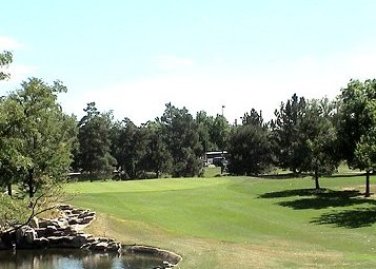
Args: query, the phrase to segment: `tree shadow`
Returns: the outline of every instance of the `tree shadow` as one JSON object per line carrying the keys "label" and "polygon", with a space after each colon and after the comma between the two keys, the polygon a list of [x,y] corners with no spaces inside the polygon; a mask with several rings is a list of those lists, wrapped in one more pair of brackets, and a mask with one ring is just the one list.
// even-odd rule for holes
{"label": "tree shadow", "polygon": [[315,189],[296,189],[292,190],[286,190],[282,191],[265,193],[260,195],[259,194],[259,198],[281,198],[297,196],[307,196],[328,197],[348,197],[346,198],[360,196],[361,194],[359,191],[355,190],[348,190],[338,191],[327,189],[321,189],[318,191]]}
{"label": "tree shadow", "polygon": [[259,198],[274,198],[301,197],[305,197],[293,200],[287,201],[282,201],[277,204],[285,207],[289,207],[296,210],[311,209],[322,209],[332,207],[341,207],[357,205],[367,203],[372,204],[376,204],[376,201],[364,198],[358,197],[363,194],[357,190],[341,190],[341,191],[326,189],[322,189],[318,191],[315,189],[299,189],[295,190],[287,190],[276,192],[266,193],[259,196]]}
{"label": "tree shadow", "polygon": [[295,210],[313,209],[317,210],[332,207],[341,207],[357,205],[361,204],[368,203],[374,204],[374,202],[370,200],[366,199],[353,198],[347,197],[316,197],[314,198],[307,198],[299,199],[291,201],[286,201],[278,203],[280,205],[285,207],[289,207]]}
{"label": "tree shadow", "polygon": [[297,175],[297,174],[290,172],[292,173],[275,174],[263,174],[258,176],[259,178],[272,179],[285,179],[300,178],[300,177],[302,178],[307,176],[307,174],[303,174],[303,173]]}
{"label": "tree shadow", "polygon": [[358,228],[370,226],[376,223],[376,206],[371,208],[359,208],[351,210],[335,211],[329,212],[331,213],[326,213],[315,219],[310,222],[312,223],[321,225],[328,224],[333,225],[337,227],[352,228]]}

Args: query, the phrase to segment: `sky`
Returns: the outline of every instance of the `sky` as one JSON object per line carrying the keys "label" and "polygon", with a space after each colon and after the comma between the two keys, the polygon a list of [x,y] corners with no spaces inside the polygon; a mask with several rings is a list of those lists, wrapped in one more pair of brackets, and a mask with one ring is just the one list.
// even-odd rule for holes
{"label": "sky", "polygon": [[41,0],[29,1],[14,0],[1,2],[0,31],[0,50],[11,50],[14,55],[14,61],[8,69],[12,76],[10,80],[0,82],[0,96],[19,88],[21,82],[31,77],[38,77],[49,83],[60,79],[69,90],[59,98],[65,112],[75,114],[80,118],[87,103],[94,101],[100,111],[112,110],[117,120],[127,117],[138,124],[162,115],[167,101],[178,107],[186,106],[193,115],[200,110],[205,110],[210,115],[220,114],[224,105],[224,114],[231,123],[253,108],[262,111],[266,120],[271,119],[276,108],[295,93],[306,98],[335,98],[351,79],[374,79],[376,72],[376,1],[356,0],[349,1],[343,0],[265,0],[261,1],[241,0],[118,0],[80,0]]}

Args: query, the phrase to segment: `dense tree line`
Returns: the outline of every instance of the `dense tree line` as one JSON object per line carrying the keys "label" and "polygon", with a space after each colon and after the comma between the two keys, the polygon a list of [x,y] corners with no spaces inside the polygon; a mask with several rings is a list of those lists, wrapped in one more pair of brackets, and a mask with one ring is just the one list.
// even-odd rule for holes
{"label": "dense tree line", "polygon": [[[263,120],[262,112],[253,108],[242,116],[240,123],[230,124],[223,115],[210,116],[204,111],[198,111],[194,117],[185,107],[179,108],[170,103],[166,104],[163,115],[138,126],[131,119],[115,120],[111,112],[100,112],[94,102],[88,103],[84,110],[86,114],[79,120],[64,113],[58,102],[58,95],[67,90],[59,80],[50,85],[38,78],[32,78],[21,84],[21,88],[0,99],[0,184],[11,193],[11,186],[16,184],[31,197],[44,185],[52,180],[57,181],[70,171],[78,171],[88,177],[107,177],[115,172],[117,178],[126,179],[167,176],[186,177],[198,176],[202,174],[204,152],[211,151],[228,152],[228,172],[237,175],[258,175],[266,173],[276,167],[288,170],[295,174],[309,173],[314,176],[316,189],[320,188],[319,177],[324,174],[331,174],[336,170],[341,160],[346,160],[350,167],[367,171],[367,194],[369,194],[369,175],[374,172],[376,161],[376,80],[359,81],[352,79],[335,100],[321,99],[308,99],[295,95],[282,103],[275,111],[275,117],[267,123]],[[12,54],[4,51],[0,56],[0,68],[9,65],[12,61]],[[8,78],[9,74],[0,72],[0,80]]]}

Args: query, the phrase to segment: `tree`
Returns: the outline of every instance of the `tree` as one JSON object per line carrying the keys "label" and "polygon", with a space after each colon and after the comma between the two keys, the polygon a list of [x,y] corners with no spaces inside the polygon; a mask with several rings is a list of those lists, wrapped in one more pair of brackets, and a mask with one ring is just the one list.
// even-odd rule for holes
{"label": "tree", "polygon": [[195,120],[198,127],[198,131],[199,139],[201,145],[204,153],[205,152],[212,151],[216,149],[216,145],[215,144],[212,140],[212,138],[210,134],[212,131],[212,135],[214,135],[214,119],[212,116],[208,116],[206,112],[204,111],[200,111],[196,113],[196,118]]}
{"label": "tree", "polygon": [[76,137],[75,122],[73,118],[63,113],[60,106],[57,101],[58,94],[66,91],[66,87],[61,82],[57,81],[50,85],[37,78],[32,78],[21,84],[22,88],[9,96],[9,102],[14,104],[18,103],[17,113],[19,113],[14,120],[18,122],[16,129],[12,131],[15,134],[14,139],[21,143],[17,155],[19,159],[17,170],[18,174],[22,176],[22,186],[28,193],[30,198],[45,185],[51,184],[51,182],[57,183],[63,179],[68,171],[72,160],[71,152],[73,143]]}
{"label": "tree", "polygon": [[148,132],[148,140],[146,148],[146,152],[143,158],[142,162],[143,166],[147,171],[151,171],[155,172],[157,178],[159,178],[162,173],[167,173],[171,171],[172,163],[172,157],[163,138],[162,128],[159,119],[155,122],[148,122],[145,127]]}
{"label": "tree", "polygon": [[360,140],[356,146],[355,154],[355,158],[358,168],[366,171],[365,196],[368,197],[370,196],[370,175],[375,171],[376,165],[376,131],[374,126],[373,129],[367,135],[363,135]]}
{"label": "tree", "polygon": [[230,125],[225,117],[222,115],[217,114],[209,132],[210,136],[210,139],[214,145],[215,149],[219,151],[223,151],[226,149],[228,136],[230,132]]}
{"label": "tree", "polygon": [[228,146],[229,156],[229,163],[228,168],[230,173],[241,175],[258,175],[264,173],[271,167],[273,160],[272,143],[270,137],[270,132],[267,125],[263,123],[262,114],[253,109],[252,109],[250,113],[246,113],[242,119],[242,125],[233,128],[232,132],[230,133]]}
{"label": "tree", "polygon": [[298,127],[299,137],[298,142],[303,153],[301,161],[301,171],[314,173],[315,185],[316,190],[320,190],[319,177],[323,174],[330,174],[334,172],[338,166],[339,161],[336,156],[338,153],[336,146],[337,146],[337,141],[336,130],[331,119],[333,111],[333,106],[326,98],[319,100],[313,99],[307,101]]}
{"label": "tree", "polygon": [[355,152],[356,146],[359,142],[362,136],[367,135],[368,133],[376,123],[375,118],[376,88],[376,80],[367,80],[363,82],[356,80],[351,80],[348,84],[346,88],[341,89],[341,93],[339,97],[339,113],[337,126],[339,139],[341,148],[341,155],[343,159],[347,160],[349,165],[354,168],[358,168],[355,157]]}
{"label": "tree", "polygon": [[5,97],[0,100],[0,170],[0,186],[7,187],[9,195],[12,195],[12,184],[17,183],[20,178],[19,172],[29,166],[30,160],[23,155],[22,146],[23,148],[23,137],[20,131],[22,127],[22,121],[24,116],[22,107],[20,103],[7,97]]}
{"label": "tree", "polygon": [[2,69],[12,63],[13,59],[13,56],[11,52],[7,51],[2,51],[4,52],[0,53],[0,80],[8,79],[10,76],[10,74],[3,71]]}
{"label": "tree", "polygon": [[299,141],[299,126],[304,110],[306,103],[305,99],[294,94],[290,100],[285,103],[281,102],[280,109],[275,111],[276,119],[271,122],[273,136],[275,148],[275,153],[278,159],[278,164],[281,168],[290,169],[293,173],[297,174],[301,172],[302,157],[304,159],[305,149]]}
{"label": "tree", "polygon": [[117,161],[118,170],[122,172],[124,178],[136,178],[137,171],[136,166],[136,162],[137,162],[135,154],[136,154],[136,135],[138,131],[138,127],[128,118],[124,118],[121,122],[117,122],[112,128],[112,139],[111,152]]}
{"label": "tree", "polygon": [[374,129],[376,125],[376,79],[363,81],[352,80],[348,83],[347,87],[342,89],[339,98],[339,112],[337,126],[339,141],[341,157],[347,161],[351,168],[366,169],[366,196],[370,194],[369,187],[369,180],[370,174],[374,172],[373,166],[374,166],[373,152],[374,148],[374,140],[372,136],[375,134]]}
{"label": "tree", "polygon": [[192,116],[184,106],[181,110],[170,103],[168,103],[162,116],[160,121],[162,130],[163,138],[172,157],[172,175],[175,177],[179,177],[198,176],[202,171],[202,161],[200,158],[203,153],[200,143],[197,129],[198,129],[197,125]]}
{"label": "tree", "polygon": [[93,176],[102,175],[106,175],[111,174],[116,164],[116,160],[110,153],[111,142],[110,137],[110,132],[112,124],[112,113],[100,113],[95,106],[95,102],[87,103],[87,107],[83,110],[87,113],[80,121],[78,125],[79,129],[78,137],[79,145],[79,150],[76,161],[82,172],[87,173]]}

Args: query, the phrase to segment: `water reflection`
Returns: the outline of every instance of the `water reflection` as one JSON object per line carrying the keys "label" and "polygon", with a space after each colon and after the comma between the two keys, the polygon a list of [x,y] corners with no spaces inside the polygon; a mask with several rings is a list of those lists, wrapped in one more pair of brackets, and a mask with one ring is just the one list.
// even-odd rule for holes
{"label": "water reflection", "polygon": [[92,254],[78,251],[64,250],[45,250],[43,251],[18,251],[16,252],[0,251],[0,268],[5,269],[148,269],[163,265],[163,260],[157,256],[134,254],[122,254],[120,257],[115,254],[105,253],[107,254]]}

